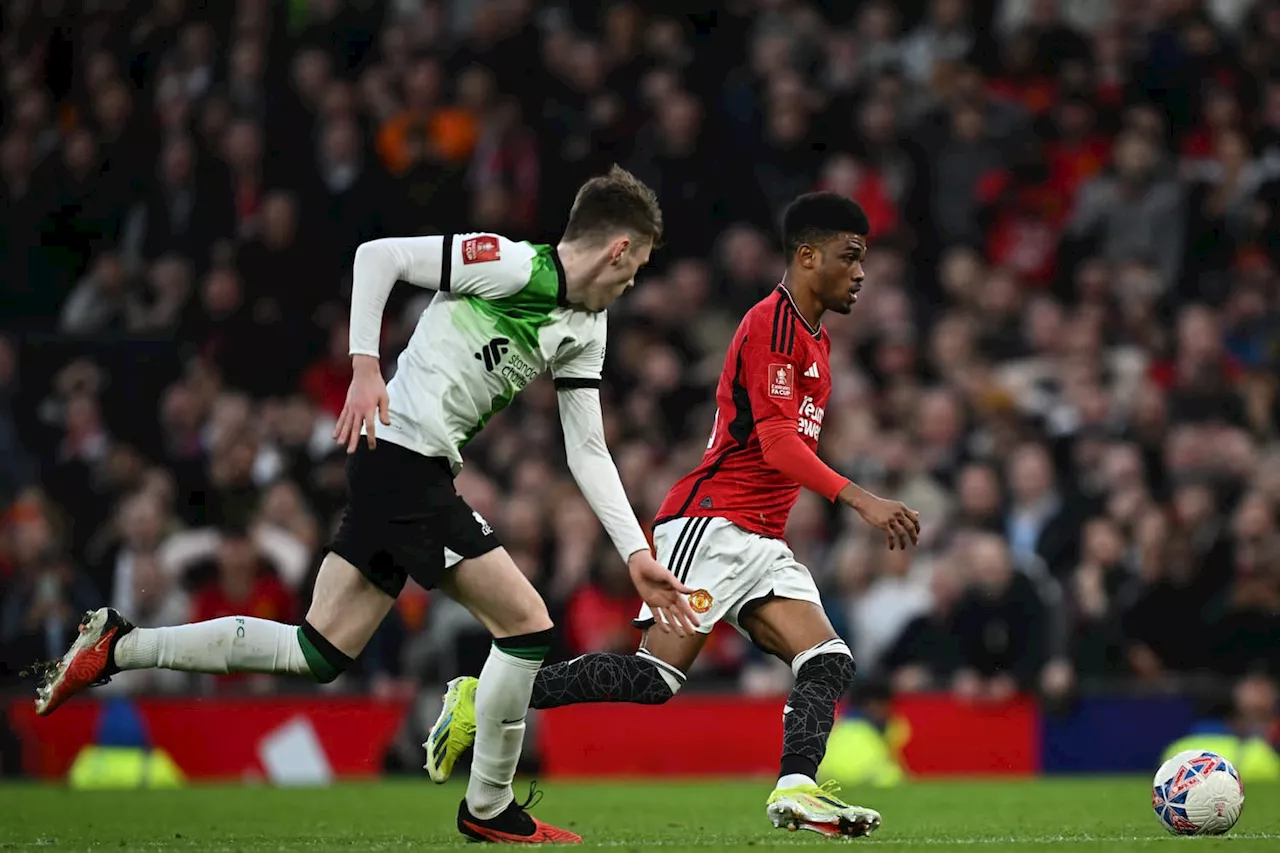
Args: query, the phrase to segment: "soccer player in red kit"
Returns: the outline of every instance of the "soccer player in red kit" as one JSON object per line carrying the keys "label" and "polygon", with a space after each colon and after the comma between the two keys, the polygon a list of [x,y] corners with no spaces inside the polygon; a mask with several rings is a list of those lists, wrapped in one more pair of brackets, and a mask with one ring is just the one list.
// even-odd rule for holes
{"label": "soccer player in red kit", "polygon": [[[655,520],[654,539],[659,561],[694,591],[688,600],[702,623],[691,637],[653,631],[654,615],[644,606],[635,623],[646,632],[635,655],[594,653],[541,669],[536,679],[530,707],[542,709],[586,702],[664,703],[678,691],[715,623],[725,620],[765,651],[791,664],[796,680],[785,707],[780,777],[765,806],[775,828],[808,829],[830,836],[865,835],[880,826],[879,813],[839,801],[833,785],[814,781],[833,723],[836,705],[856,673],[851,651],[829,623],[810,571],[798,562],[783,538],[787,519],[802,487],[852,507],[870,524],[884,532],[891,550],[917,541],[919,515],[901,503],[875,497],[825,465],[815,453],[830,392],[829,338],[820,321],[825,312],[850,313],[861,291],[869,225],[859,204],[835,193],[813,193],[796,198],[783,215],[783,239],[789,260],[784,280],[745,315],[731,343],[717,389],[714,425],[702,463],[671,489]],[[449,689],[460,694],[466,679],[456,679]]]}

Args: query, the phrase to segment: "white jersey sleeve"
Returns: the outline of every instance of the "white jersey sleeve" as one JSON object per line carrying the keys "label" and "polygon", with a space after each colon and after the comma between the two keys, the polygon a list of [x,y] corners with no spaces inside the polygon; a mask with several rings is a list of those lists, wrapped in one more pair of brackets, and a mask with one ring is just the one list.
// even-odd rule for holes
{"label": "white jersey sleeve", "polygon": [[637,551],[649,549],[648,543],[638,523],[606,444],[599,393],[607,339],[607,318],[602,312],[592,316],[590,325],[579,340],[566,341],[551,366],[556,387],[568,466],[580,490],[597,516],[624,561]]}
{"label": "white jersey sleeve", "polygon": [[579,386],[570,386],[557,394],[564,435],[567,463],[573,478],[624,561],[637,552],[649,550],[649,544],[638,522],[606,444],[599,393],[596,389]]}
{"label": "white jersey sleeve", "polygon": [[424,288],[486,299],[499,299],[520,292],[530,281],[535,251],[528,243],[516,242],[494,234],[462,234],[377,239],[361,244],[356,251],[353,272],[349,351],[351,355],[379,356],[382,318],[386,302],[395,283],[402,280]]}
{"label": "white jersey sleeve", "polygon": [[607,323],[603,311],[596,318],[591,336],[582,341],[568,342],[551,367],[553,378],[557,389],[581,388],[599,388],[601,381],[607,342]]}

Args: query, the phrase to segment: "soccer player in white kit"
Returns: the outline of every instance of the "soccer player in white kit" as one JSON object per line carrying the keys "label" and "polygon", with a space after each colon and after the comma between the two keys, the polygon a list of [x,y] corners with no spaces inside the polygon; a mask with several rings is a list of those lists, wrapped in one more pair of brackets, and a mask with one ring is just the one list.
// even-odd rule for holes
{"label": "soccer player in white kit", "polygon": [[[79,637],[62,660],[47,666],[38,689],[37,712],[49,715],[71,696],[124,670],[154,667],[204,673],[280,673],[331,682],[360,654],[410,576],[425,588],[438,588],[468,607],[495,637],[474,694],[474,757],[468,790],[459,808],[457,828],[470,839],[502,843],[580,843],[578,835],[540,822],[512,797],[511,784],[519,757],[533,682],[551,643],[552,622],[540,596],[501,546],[491,526],[457,495],[452,480],[463,464],[461,449],[533,379],[549,368],[556,384],[570,471],[621,555],[643,600],[659,615],[662,628],[685,635],[698,627],[683,584],[655,560],[630,505],[605,442],[598,390],[605,351],[607,307],[630,287],[661,233],[661,212],[652,190],[618,166],[580,188],[558,246],[536,245],[488,233],[379,239],[360,245],[354,261],[350,337],[354,376],[334,436],[348,451],[349,504],[318,574],[311,606],[301,626],[241,616],[166,628],[136,628],[111,607],[86,613]],[[397,280],[436,290],[387,386],[378,361],[382,313]]]}
{"label": "soccer player in white kit", "polygon": [[[654,523],[655,547],[677,577],[696,589],[689,601],[703,623],[692,636],[676,638],[653,630],[660,619],[645,606],[633,624],[645,632],[635,654],[595,652],[543,668],[536,677],[530,707],[541,710],[588,702],[666,703],[679,691],[716,623],[728,622],[761,650],[790,664],[796,679],[783,708],[782,743],[778,778],[765,803],[765,814],[774,827],[814,832],[829,837],[857,837],[873,832],[882,824],[879,812],[840,800],[834,779],[820,785],[816,780],[841,697],[849,688],[856,672],[852,652],[829,623],[816,582],[785,541],[788,517],[803,487],[852,508],[869,524],[885,533],[889,548],[905,548],[919,539],[919,515],[900,502],[877,497],[827,466],[816,453],[831,390],[830,337],[821,320],[827,313],[850,314],[862,288],[870,225],[862,208],[847,196],[821,191],[800,196],[783,212],[781,237],[789,258],[783,281],[746,313],[728,347],[716,393],[716,413],[702,462],[671,487]],[[452,720],[437,724],[428,739],[471,715],[474,680],[461,677],[450,683],[445,705],[452,707]],[[469,742],[451,731],[441,742],[435,782],[447,778],[450,762]]]}

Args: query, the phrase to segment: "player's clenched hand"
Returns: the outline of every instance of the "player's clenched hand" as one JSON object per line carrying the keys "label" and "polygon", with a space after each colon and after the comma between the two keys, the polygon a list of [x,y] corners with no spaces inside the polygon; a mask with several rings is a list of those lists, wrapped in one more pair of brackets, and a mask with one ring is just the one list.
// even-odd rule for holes
{"label": "player's clenched hand", "polygon": [[885,532],[890,551],[896,548],[905,549],[909,544],[917,544],[920,530],[919,513],[910,509],[902,502],[880,498],[850,483],[839,495],[840,500],[855,510],[870,525]]}
{"label": "player's clenched hand", "polygon": [[379,418],[384,425],[390,425],[389,402],[386,385],[377,360],[368,356],[356,355],[353,359],[353,375],[345,403],[334,430],[334,437],[337,444],[345,445],[348,453],[354,453],[363,426],[367,434],[368,447],[376,447],[376,424]]}
{"label": "player's clenched hand", "polygon": [[682,583],[647,551],[637,551],[628,559],[628,568],[632,581],[640,596],[653,612],[656,625],[666,632],[674,631],[679,636],[687,636],[694,633],[700,624],[686,596],[696,591]]}

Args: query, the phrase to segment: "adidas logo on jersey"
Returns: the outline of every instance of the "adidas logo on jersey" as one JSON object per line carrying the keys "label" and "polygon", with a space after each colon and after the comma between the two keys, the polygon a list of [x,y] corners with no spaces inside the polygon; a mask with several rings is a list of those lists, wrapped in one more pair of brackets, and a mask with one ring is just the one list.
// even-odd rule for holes
{"label": "adidas logo on jersey", "polygon": [[803,374],[805,377],[812,378],[820,378],[818,366],[815,361]]}
{"label": "adidas logo on jersey", "polygon": [[487,371],[491,372],[496,368],[508,351],[510,340],[504,337],[497,337],[492,339],[482,348],[480,352],[474,353],[474,359],[483,360]]}

